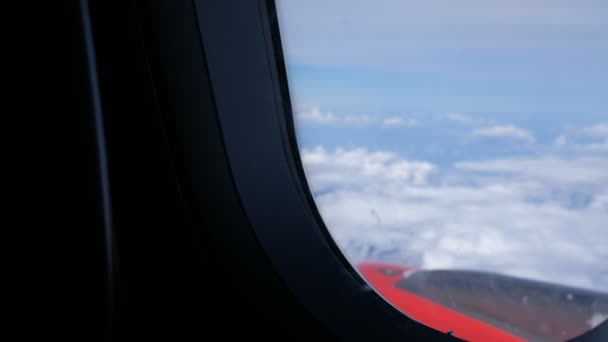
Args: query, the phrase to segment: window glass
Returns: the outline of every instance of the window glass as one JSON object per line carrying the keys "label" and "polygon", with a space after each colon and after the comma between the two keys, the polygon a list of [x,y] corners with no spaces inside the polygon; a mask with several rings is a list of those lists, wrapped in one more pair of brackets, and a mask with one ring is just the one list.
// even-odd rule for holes
{"label": "window glass", "polygon": [[307,179],[324,222],[344,254],[379,293],[408,316],[430,326],[469,340],[518,340],[565,341],[602,324],[608,317],[608,16],[608,0],[424,0],[312,0],[300,1],[280,0],[276,2],[299,147]]}

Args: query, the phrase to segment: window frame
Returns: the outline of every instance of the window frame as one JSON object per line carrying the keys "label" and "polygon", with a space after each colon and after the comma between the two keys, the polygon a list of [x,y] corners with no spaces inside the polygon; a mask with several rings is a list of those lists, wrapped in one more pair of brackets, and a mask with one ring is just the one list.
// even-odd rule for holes
{"label": "window frame", "polygon": [[259,243],[279,275],[300,302],[318,319],[339,337],[349,340],[372,338],[376,340],[396,340],[419,339],[438,341],[455,341],[459,339],[426,326],[407,317],[372,289],[342,254],[322,221],[305,178],[294,133],[293,117],[279,35],[276,9],[273,1],[195,1],[195,7],[217,113],[232,176],[243,208]]}

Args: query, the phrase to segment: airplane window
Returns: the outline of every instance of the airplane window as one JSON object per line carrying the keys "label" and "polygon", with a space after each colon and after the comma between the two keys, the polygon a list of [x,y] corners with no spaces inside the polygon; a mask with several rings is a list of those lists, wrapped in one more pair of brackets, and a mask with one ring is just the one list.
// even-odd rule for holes
{"label": "airplane window", "polygon": [[378,293],[412,319],[464,339],[476,341],[565,341],[585,333],[608,320],[608,35],[608,2],[601,0],[505,0],[501,1],[321,0],[297,1],[280,0],[276,3],[299,148],[307,180],[321,216],[343,254]]}

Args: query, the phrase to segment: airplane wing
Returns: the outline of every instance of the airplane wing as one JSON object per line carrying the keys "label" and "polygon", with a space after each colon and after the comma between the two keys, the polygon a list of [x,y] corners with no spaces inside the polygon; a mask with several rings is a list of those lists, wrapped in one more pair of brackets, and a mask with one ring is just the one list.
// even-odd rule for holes
{"label": "airplane wing", "polygon": [[608,294],[491,273],[470,271],[444,270],[431,271],[419,270],[406,266],[374,263],[363,263],[358,266],[364,277],[383,297],[408,316],[433,328],[470,341],[564,341],[580,335],[600,324],[608,318]]}

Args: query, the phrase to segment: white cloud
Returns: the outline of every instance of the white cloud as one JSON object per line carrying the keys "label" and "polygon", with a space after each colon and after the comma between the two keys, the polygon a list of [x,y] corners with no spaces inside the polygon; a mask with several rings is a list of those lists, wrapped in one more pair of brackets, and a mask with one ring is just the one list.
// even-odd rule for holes
{"label": "white cloud", "polygon": [[317,107],[311,107],[296,112],[296,119],[305,122],[320,124],[349,125],[361,125],[377,123],[379,120],[375,115],[338,115],[331,112],[323,112]]}
{"label": "white cloud", "polygon": [[379,121],[379,119],[375,116],[362,114],[364,115],[346,115],[340,118],[342,123],[352,125],[362,125],[375,123]]}
{"label": "white cloud", "polygon": [[535,179],[539,181],[544,181],[562,184],[592,184],[600,182],[608,181],[608,159],[599,157],[582,157],[574,159],[566,159],[554,156],[545,156],[538,158],[510,158],[491,160],[468,162],[459,162],[455,164],[455,168],[467,171],[471,171],[498,174],[509,174],[520,179]]}
{"label": "white cloud", "polygon": [[589,141],[584,142],[586,143],[572,144],[572,146],[577,148],[592,152],[597,152],[608,151],[608,122],[601,122],[596,124],[582,129],[582,133],[592,139],[599,139],[601,140]]}
{"label": "white cloud", "polygon": [[322,147],[318,147],[312,150],[303,149],[302,154],[302,160],[308,173],[309,182],[315,190],[330,186],[352,187],[351,186],[359,187],[365,184],[373,184],[375,179],[382,179],[388,182],[404,182],[417,185],[425,184],[433,172],[438,168],[434,164],[424,162],[403,160],[396,153],[381,151],[371,152],[361,148],[349,150],[339,149],[328,151]]}
{"label": "white cloud", "polygon": [[605,190],[597,195],[596,195],[592,202],[590,206],[593,209],[608,212],[608,189]]}
{"label": "white cloud", "polygon": [[601,142],[597,142],[581,145],[582,148],[589,151],[608,151],[608,138],[605,139],[605,140]]}
{"label": "white cloud", "polygon": [[395,117],[389,117],[384,119],[383,121],[383,125],[388,126],[414,126],[417,124],[417,120],[413,118],[408,118],[397,116],[393,116]]}
{"label": "white cloud", "polygon": [[308,110],[297,112],[296,116],[299,120],[316,123],[320,123],[324,124],[337,122],[337,116],[330,112],[326,113],[321,112],[319,108],[314,107]]}
{"label": "white cloud", "polygon": [[608,258],[608,236],[605,229],[608,219],[608,177],[604,175],[608,167],[608,159],[579,158],[565,159],[556,157],[510,159],[480,162],[462,162],[454,167],[441,168],[429,162],[408,160],[392,152],[360,149],[330,151],[318,146],[315,150],[302,150],[304,167],[321,214],[339,245],[351,261],[378,260],[407,264],[423,268],[473,269],[501,273],[604,291],[608,290],[608,266],[605,262]]}
{"label": "white cloud", "polygon": [[383,118],[376,115],[364,114],[346,114],[340,115],[327,111],[323,111],[318,107],[310,107],[306,108],[297,109],[295,116],[298,121],[309,123],[329,125],[350,125],[354,126],[367,125],[402,126],[414,126],[418,123],[416,119],[403,116],[395,116]]}
{"label": "white cloud", "polygon": [[530,143],[534,143],[535,139],[533,135],[528,131],[519,127],[512,125],[498,125],[496,126],[488,127],[476,129],[473,131],[473,135],[478,137],[501,138],[520,140]]}
{"label": "white cloud", "polygon": [[585,132],[590,135],[597,136],[608,137],[608,122],[604,122],[606,123],[599,123],[585,129]]}
{"label": "white cloud", "polygon": [[569,142],[567,136],[563,134],[561,134],[554,140],[553,145],[556,147],[562,147],[567,146]]}
{"label": "white cloud", "polygon": [[608,314],[600,313],[594,313],[590,319],[587,322],[590,328],[592,329],[598,326],[608,319]]}
{"label": "white cloud", "polygon": [[398,126],[403,125],[407,122],[402,118],[398,117],[391,117],[383,120],[383,124],[389,126]]}
{"label": "white cloud", "polygon": [[553,141],[553,146],[560,148],[568,148],[572,149],[585,151],[590,152],[597,152],[608,151],[608,131],[604,134],[603,129],[608,130],[608,124],[605,125],[601,124],[584,129],[585,134],[593,136],[601,136],[605,134],[606,138],[602,140],[596,141],[577,142],[571,141],[565,134],[561,134]]}
{"label": "white cloud", "polygon": [[450,121],[462,123],[469,123],[473,121],[473,119],[469,116],[464,114],[458,113],[445,113],[445,118]]}

